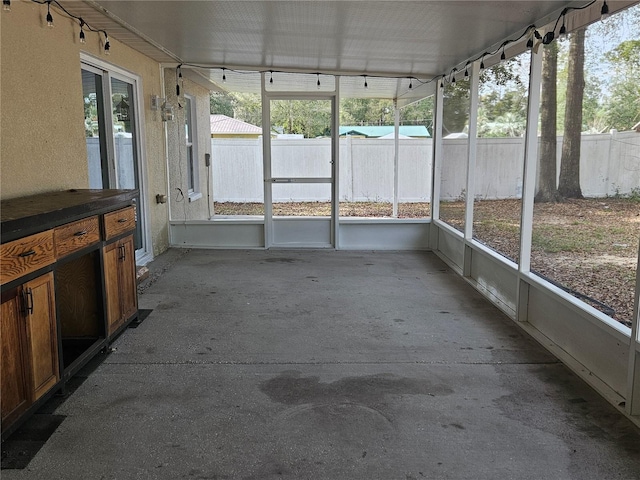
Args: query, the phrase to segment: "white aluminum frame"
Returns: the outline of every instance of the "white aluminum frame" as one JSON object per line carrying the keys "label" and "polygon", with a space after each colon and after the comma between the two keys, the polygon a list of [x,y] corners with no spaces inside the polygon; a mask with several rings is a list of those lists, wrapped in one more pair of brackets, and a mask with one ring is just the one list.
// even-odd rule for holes
{"label": "white aluminum frame", "polygon": [[[475,136],[478,97],[477,93],[479,68],[477,60],[470,68],[473,76],[471,95],[467,190],[464,234],[440,220],[439,208],[442,161],[442,135],[443,91],[437,88],[434,116],[432,225],[430,246],[437,255],[498,307],[635,423],[640,426],[640,247],[636,279],[634,314],[631,330],[602,313],[530,272],[530,263],[533,223],[533,211],[537,170],[538,145],[537,128],[539,113],[542,60],[542,50],[532,49],[531,56],[523,180],[520,250],[520,261],[516,264],[472,238],[475,155]],[[526,51],[523,42],[519,48],[510,48],[509,55],[516,55]],[[492,65],[496,60],[485,58],[485,64]]]}
{"label": "white aluminum frame", "polygon": [[[145,124],[142,83],[142,79],[139,75],[116,66],[84,52],[80,52],[80,68],[88,67],[92,71],[99,71],[103,76],[103,92],[105,108],[111,105],[111,77],[132,84],[135,92],[135,127],[138,137],[136,143],[136,152],[138,160],[138,170],[139,190],[138,221],[142,223],[141,227],[142,237],[142,247],[136,251],[136,264],[144,265],[153,259],[153,252],[148,195],[147,190],[148,181],[147,174],[147,158],[145,140],[146,136],[144,128]],[[110,184],[114,185],[116,181],[115,174],[117,167],[114,151],[112,122],[106,121],[105,131],[108,138],[107,145]]]}
{"label": "white aluminum frame", "polygon": [[[265,248],[290,247],[339,248],[339,113],[339,85],[340,77],[335,77],[335,90],[331,92],[271,92],[266,89],[266,74],[262,72],[261,76],[263,157],[264,205],[265,216],[264,221],[264,232]],[[273,177],[271,165],[271,104],[271,100],[331,100],[331,177]],[[329,244],[308,244],[304,243],[280,244],[276,242],[275,228],[273,214],[273,202],[272,185],[277,183],[319,184],[326,183],[331,184],[331,206]],[[302,228],[306,222],[317,222],[323,218],[298,217],[290,220],[298,222]]]}

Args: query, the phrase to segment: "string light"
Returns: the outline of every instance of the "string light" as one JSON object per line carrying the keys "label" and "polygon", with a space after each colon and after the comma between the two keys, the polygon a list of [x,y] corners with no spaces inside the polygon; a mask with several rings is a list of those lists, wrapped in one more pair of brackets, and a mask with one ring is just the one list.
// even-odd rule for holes
{"label": "string light", "polygon": [[80,22],[80,28],[79,39],[80,43],[84,44],[86,43],[86,39],[84,30],[83,28],[85,23],[83,19],[81,17]]}
{"label": "string light", "polygon": [[7,12],[10,12],[11,10],[11,1],[9,0],[3,0],[3,10]]}
{"label": "string light", "polygon": [[180,86],[179,81],[182,76],[181,70],[182,64],[180,64],[176,69],[176,96],[179,97],[180,95]]}
{"label": "string light", "polygon": [[609,12],[609,8],[607,4],[606,0],[603,3],[601,10],[601,20],[605,20],[610,16]]}
{"label": "string light", "polygon": [[559,35],[562,36],[566,35],[567,31],[565,24],[565,15],[562,15],[562,23],[561,27],[559,31]]}
{"label": "string light", "polygon": [[50,11],[50,1],[48,1],[47,4],[47,12],[46,19],[47,25],[50,27],[54,27],[53,18]]}
{"label": "string light", "polygon": [[[526,43],[527,48],[533,48],[535,39],[541,40],[543,44],[550,44],[556,37],[554,33],[561,18],[562,25],[559,31],[560,36],[567,33],[565,15],[571,10],[583,10],[593,5],[598,0],[593,0],[580,7],[566,7],[560,14],[553,29],[542,36],[534,25],[530,25],[518,38],[505,41],[498,49],[502,48],[501,61],[506,59],[505,49],[508,44],[517,42],[529,33],[530,35]],[[50,9],[52,2],[69,17],[78,21],[80,26],[79,43],[86,43],[85,29],[105,35],[104,54],[110,55],[110,44],[107,31],[93,28],[80,17],[72,14],[68,11],[56,0],[31,0],[32,3],[47,4],[46,22],[49,27],[54,27],[54,21]],[[492,52],[484,52],[481,56],[467,62],[464,73],[465,81],[469,78],[468,66],[471,62],[480,59],[480,72],[485,69],[484,59],[486,55],[494,55],[499,50]],[[601,9],[601,21],[609,17],[609,7],[606,0],[604,0]],[[11,11],[11,0],[2,0],[4,11]],[[445,75],[440,75],[440,87],[444,88]],[[223,68],[222,82],[226,84],[226,69]],[[270,76],[269,83],[273,85],[273,70],[269,70]],[[364,88],[368,89],[367,75],[363,75],[364,79]],[[413,89],[413,77],[406,77],[410,79],[409,90]],[[320,89],[320,72],[317,72],[317,85]],[[436,81],[438,76],[426,82],[418,80],[420,84]],[[453,74],[457,69],[452,70],[451,83],[455,83],[455,78]],[[215,68],[196,65],[189,65],[201,68]],[[181,72],[178,68],[179,78],[183,78]]]}
{"label": "string light", "polygon": [[[51,4],[54,4],[57,8],[63,12],[63,16],[77,21],[80,27],[79,38],[80,43],[85,44],[86,42],[86,30],[100,34],[101,33],[105,35],[104,52],[105,56],[110,54],[110,44],[107,32],[102,29],[94,28],[82,18],[69,12],[64,6],[60,4],[58,0],[29,0],[33,3],[41,5],[47,5],[47,13],[45,19],[49,27],[54,27],[54,20],[51,11]],[[11,6],[11,0],[3,0],[3,9],[9,11]]]}

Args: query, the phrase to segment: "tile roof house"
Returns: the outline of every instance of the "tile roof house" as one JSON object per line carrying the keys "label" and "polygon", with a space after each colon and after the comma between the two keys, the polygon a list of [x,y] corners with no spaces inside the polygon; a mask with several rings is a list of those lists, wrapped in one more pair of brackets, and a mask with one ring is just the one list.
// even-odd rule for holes
{"label": "tile roof house", "polygon": [[211,138],[258,138],[262,133],[262,128],[249,123],[220,114],[211,114],[210,118]]}

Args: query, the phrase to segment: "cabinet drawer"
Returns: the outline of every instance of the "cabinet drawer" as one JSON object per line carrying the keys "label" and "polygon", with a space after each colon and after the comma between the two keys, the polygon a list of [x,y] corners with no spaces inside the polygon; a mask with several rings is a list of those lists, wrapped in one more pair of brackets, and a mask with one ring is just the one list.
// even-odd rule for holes
{"label": "cabinet drawer", "polygon": [[106,214],[104,216],[104,222],[105,240],[108,240],[118,235],[131,230],[135,229],[135,207],[131,206],[126,208]]}
{"label": "cabinet drawer", "polygon": [[60,258],[66,255],[98,242],[100,239],[99,220],[97,216],[88,218],[59,227],[54,230],[54,240],[55,244],[56,258]]}
{"label": "cabinet drawer", "polygon": [[49,230],[44,232],[36,234],[4,244],[0,246],[0,283],[4,284],[48,265],[52,264],[55,260],[54,249],[53,230]]}

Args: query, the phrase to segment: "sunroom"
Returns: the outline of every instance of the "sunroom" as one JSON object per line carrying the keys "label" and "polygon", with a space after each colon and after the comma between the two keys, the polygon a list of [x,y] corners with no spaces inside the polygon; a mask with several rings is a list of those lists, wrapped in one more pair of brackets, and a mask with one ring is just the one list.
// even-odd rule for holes
{"label": "sunroom", "polygon": [[[2,200],[8,200],[35,193],[72,188],[138,188],[137,264],[143,265],[170,248],[241,249],[430,250],[638,426],[640,422],[639,241],[640,133],[633,130],[639,112],[612,111],[631,97],[620,96],[637,74],[638,3],[633,1],[341,2],[239,2],[3,1],[2,23]],[[211,139],[209,121],[211,92],[251,94],[259,101],[260,139]],[[380,123],[394,128],[389,138],[340,137],[349,100],[387,100]],[[276,111],[300,106],[299,118],[320,117],[319,134],[288,128]],[[400,127],[408,125],[407,109],[418,105],[429,114],[420,120],[430,137],[405,139]],[[577,106],[568,85],[582,85]],[[373,213],[362,214],[361,204],[371,204]],[[255,206],[247,215],[243,203]]]}

